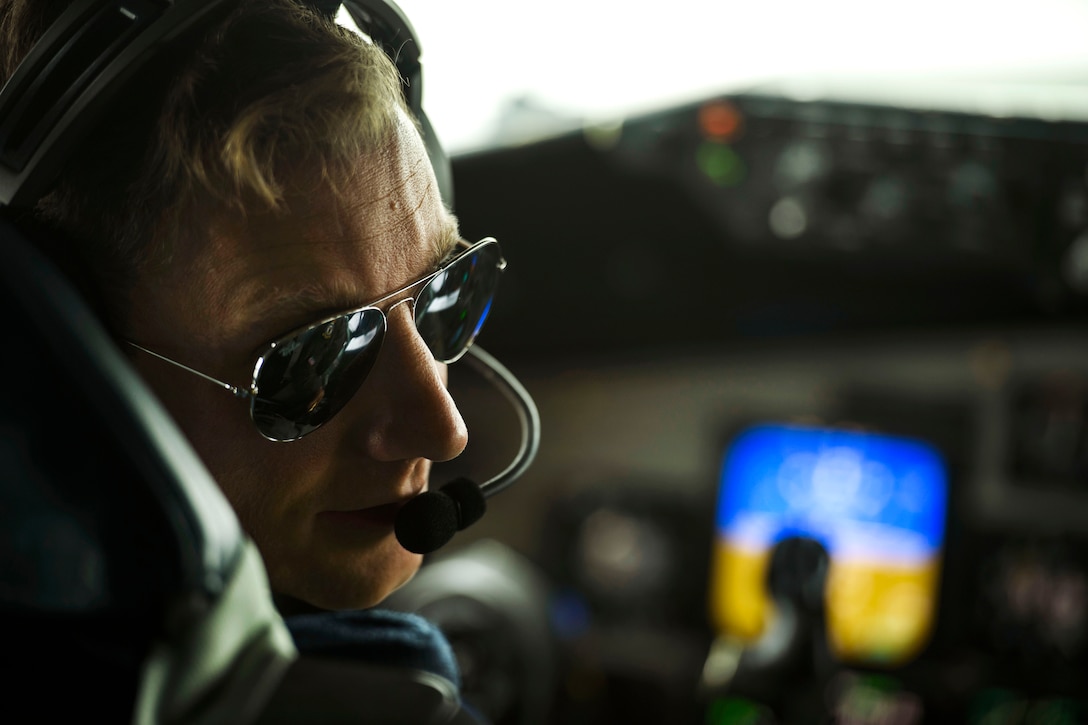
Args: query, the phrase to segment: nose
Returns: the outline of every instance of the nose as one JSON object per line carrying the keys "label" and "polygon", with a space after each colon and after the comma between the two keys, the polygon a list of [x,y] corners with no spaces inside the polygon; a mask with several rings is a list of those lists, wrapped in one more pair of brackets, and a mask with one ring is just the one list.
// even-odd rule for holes
{"label": "nose", "polygon": [[416,329],[411,304],[399,304],[388,312],[388,326],[377,361],[360,393],[366,399],[369,413],[365,418],[368,429],[364,435],[371,456],[378,460],[393,461],[423,458],[435,461],[445,461],[457,457],[466,447],[468,439],[467,427],[446,386],[446,366],[437,362]]}

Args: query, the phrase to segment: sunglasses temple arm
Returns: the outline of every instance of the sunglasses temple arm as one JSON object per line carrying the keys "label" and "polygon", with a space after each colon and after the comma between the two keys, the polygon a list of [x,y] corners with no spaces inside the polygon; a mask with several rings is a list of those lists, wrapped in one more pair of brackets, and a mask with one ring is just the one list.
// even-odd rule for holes
{"label": "sunglasses temple arm", "polygon": [[513,406],[518,415],[522,434],[519,451],[511,464],[497,475],[480,485],[484,497],[489,497],[504,489],[522,475],[532,462],[538,452],[540,436],[540,422],[538,410],[531,396],[514,375],[491,355],[477,345],[470,347],[464,360],[489,382],[494,385]]}
{"label": "sunglasses temple arm", "polygon": [[146,348],[136,343],[126,340],[127,344],[137,349],[154,357],[202,378],[205,380],[223,388],[237,397],[245,399],[252,396],[250,392],[205,374],[201,372]]}

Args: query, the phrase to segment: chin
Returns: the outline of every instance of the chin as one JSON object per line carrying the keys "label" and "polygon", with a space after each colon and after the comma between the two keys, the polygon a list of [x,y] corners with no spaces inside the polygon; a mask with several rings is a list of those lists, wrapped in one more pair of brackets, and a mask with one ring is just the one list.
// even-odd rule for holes
{"label": "chin", "polygon": [[410,580],[419,569],[423,557],[405,550],[394,540],[389,545],[347,557],[342,556],[323,557],[319,560],[297,561],[288,566],[269,566],[269,577],[272,590],[278,595],[284,595],[322,610],[334,611],[364,609],[377,606],[387,597]]}

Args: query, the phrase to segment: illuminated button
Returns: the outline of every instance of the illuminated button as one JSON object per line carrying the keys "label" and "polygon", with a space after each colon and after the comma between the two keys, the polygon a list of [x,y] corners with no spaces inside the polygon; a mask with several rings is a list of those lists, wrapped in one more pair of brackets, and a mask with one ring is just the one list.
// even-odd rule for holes
{"label": "illuminated button", "polygon": [[784,149],[776,161],[775,172],[776,180],[782,188],[790,188],[804,184],[822,175],[830,165],[827,152],[822,144],[809,141],[800,141],[791,144]]}
{"label": "illuminated button", "polygon": [[769,228],[774,235],[781,239],[788,240],[796,239],[804,234],[808,225],[808,216],[804,207],[798,199],[791,197],[784,197],[776,202],[770,211],[768,219]]}
{"label": "illuminated button", "polygon": [[666,580],[670,561],[668,537],[654,522],[618,511],[602,508],[592,513],[582,524],[578,538],[578,551],[580,572],[585,583],[592,591],[616,597],[643,595],[662,586]]}

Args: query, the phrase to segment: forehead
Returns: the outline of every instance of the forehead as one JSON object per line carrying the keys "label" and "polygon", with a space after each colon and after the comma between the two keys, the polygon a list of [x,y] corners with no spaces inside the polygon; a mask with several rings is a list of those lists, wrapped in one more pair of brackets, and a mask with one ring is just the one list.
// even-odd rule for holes
{"label": "forehead", "polygon": [[406,117],[402,117],[390,139],[381,147],[363,156],[351,178],[337,189],[325,182],[289,200],[286,213],[265,213],[229,220],[212,234],[201,267],[209,298],[220,298],[223,330],[259,327],[271,333],[306,321],[306,316],[361,305],[426,274],[455,247],[459,238],[455,219],[443,206],[426,152],[416,129]]}

